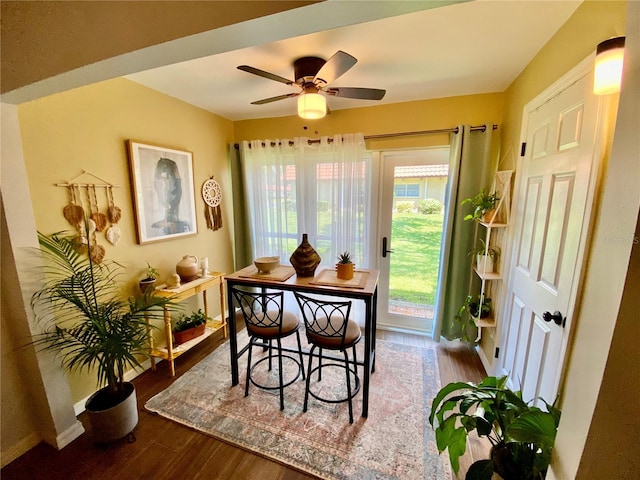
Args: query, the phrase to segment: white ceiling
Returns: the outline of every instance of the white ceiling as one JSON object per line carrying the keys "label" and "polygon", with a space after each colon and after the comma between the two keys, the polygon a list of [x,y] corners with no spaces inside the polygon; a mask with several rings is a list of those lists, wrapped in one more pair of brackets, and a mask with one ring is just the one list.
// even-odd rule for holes
{"label": "white ceiling", "polygon": [[[332,111],[343,109],[444,97],[504,91],[579,5],[582,0],[474,0],[327,30],[217,54],[128,75],[129,79],[234,121],[246,119],[294,115],[296,111],[295,97],[263,105],[250,105],[252,101],[299,91],[293,87],[238,70],[236,66],[244,64],[293,80],[293,60],[303,56],[317,56],[327,59],[340,49],[358,58],[358,63],[329,86],[335,87],[365,87],[386,89],[386,95],[381,102],[328,97],[328,105]],[[335,0],[314,6],[314,16],[322,7],[329,17]],[[278,29],[279,15],[274,15],[268,22],[272,28]],[[361,1],[363,9],[370,2]],[[426,9],[434,2],[424,2]]]}

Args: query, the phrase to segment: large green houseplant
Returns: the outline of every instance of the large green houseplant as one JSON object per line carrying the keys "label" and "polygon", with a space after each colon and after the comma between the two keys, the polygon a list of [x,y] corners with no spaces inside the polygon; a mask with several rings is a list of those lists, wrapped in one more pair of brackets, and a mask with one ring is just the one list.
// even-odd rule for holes
{"label": "large green houseplant", "polygon": [[488,377],[478,384],[459,382],[450,383],[441,389],[433,400],[429,421],[435,428],[437,446],[440,452],[447,450],[453,470],[457,475],[459,468],[459,458],[465,453],[467,436],[473,431],[491,442],[490,458],[473,462],[466,475],[466,480],[490,480],[495,472],[505,480],[523,480],[544,479],[548,467],[560,417],[560,410],[543,400],[546,410],[530,405],[523,400],[521,391],[513,391],[506,387],[507,376],[499,377]]}
{"label": "large green houseplant", "polygon": [[[150,294],[127,298],[122,295],[122,287],[116,280],[123,267],[114,262],[106,260],[98,264],[77,249],[73,238],[62,232],[49,235],[38,234],[43,261],[44,285],[32,295],[31,304],[36,318],[42,326],[42,333],[33,338],[36,346],[53,351],[61,357],[63,367],[69,371],[96,371],[99,390],[87,400],[86,406],[95,440],[100,443],[118,439],[130,434],[137,423],[137,405],[133,384],[124,380],[125,373],[132,368],[141,368],[140,361],[149,355],[149,328],[145,319],[162,319],[164,305],[172,305],[170,299],[154,297]],[[115,412],[117,419],[110,418],[109,414]],[[118,420],[123,420],[122,425],[115,425]]]}

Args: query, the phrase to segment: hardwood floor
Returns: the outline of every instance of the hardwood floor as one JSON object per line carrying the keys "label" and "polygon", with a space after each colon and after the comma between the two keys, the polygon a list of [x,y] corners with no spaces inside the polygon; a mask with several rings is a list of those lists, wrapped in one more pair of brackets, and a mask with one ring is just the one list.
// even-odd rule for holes
{"label": "hardwood floor", "polygon": [[[11,480],[140,479],[220,479],[299,480],[315,478],[232,446],[155,415],[146,412],[141,408],[149,398],[164,389],[223,342],[222,333],[217,333],[177,360],[175,377],[170,379],[167,362],[161,362],[155,372],[147,371],[135,379],[140,415],[139,423],[135,431],[136,441],[132,443],[122,440],[106,447],[98,447],[93,444],[89,435],[85,434],[60,451],[44,443],[37,446],[1,470],[0,475],[3,480]],[[480,381],[486,374],[474,349],[464,343],[443,341],[437,347],[441,380],[443,385],[453,381]],[[425,346],[433,343],[429,338],[379,330],[377,338],[398,343]],[[487,447],[476,439],[471,441],[466,454],[461,460],[461,479],[471,463],[480,458],[487,458]],[[88,430],[86,418],[80,414],[80,419]]]}

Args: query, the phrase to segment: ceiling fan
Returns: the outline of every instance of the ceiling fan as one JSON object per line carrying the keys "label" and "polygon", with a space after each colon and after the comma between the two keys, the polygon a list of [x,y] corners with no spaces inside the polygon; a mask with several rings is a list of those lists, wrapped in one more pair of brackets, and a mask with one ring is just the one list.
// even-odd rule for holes
{"label": "ceiling fan", "polygon": [[260,105],[298,96],[298,114],[303,118],[311,119],[324,117],[326,113],[326,99],[319,93],[321,92],[327,95],[347,98],[369,100],[382,100],[387,90],[369,88],[353,87],[329,87],[328,85],[346,72],[355,65],[358,59],[345,52],[339,51],[326,61],[317,57],[302,57],[293,62],[295,81],[246,65],[237,66],[240,70],[292,86],[297,87],[299,91],[255,101],[250,104]]}

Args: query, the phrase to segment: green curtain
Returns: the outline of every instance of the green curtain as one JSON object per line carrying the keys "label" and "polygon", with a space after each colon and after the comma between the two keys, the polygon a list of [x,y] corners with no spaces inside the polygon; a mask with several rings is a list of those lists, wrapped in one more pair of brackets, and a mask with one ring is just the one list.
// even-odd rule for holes
{"label": "green curtain", "polygon": [[242,156],[241,149],[237,148],[232,144],[229,150],[230,168],[232,184],[233,215],[234,223],[234,266],[236,271],[249,265],[252,263],[251,247],[247,214],[246,197],[245,195],[242,168]]}
{"label": "green curtain", "polygon": [[[464,221],[463,217],[468,213],[466,206],[461,206],[460,202],[466,198],[472,197],[481,190],[491,186],[497,162],[497,157],[494,146],[494,133],[492,124],[488,124],[482,129],[472,129],[467,125],[457,127],[459,132],[452,134],[448,184],[446,193],[447,197],[444,223],[437,297],[435,309],[436,314],[433,337],[437,342],[442,335],[449,340],[463,338],[462,325],[454,318],[468,294],[477,294],[480,290],[479,279],[472,275],[471,262],[468,253],[473,247],[473,239],[476,226],[473,221]],[[467,331],[466,338],[476,338],[476,331]]]}

